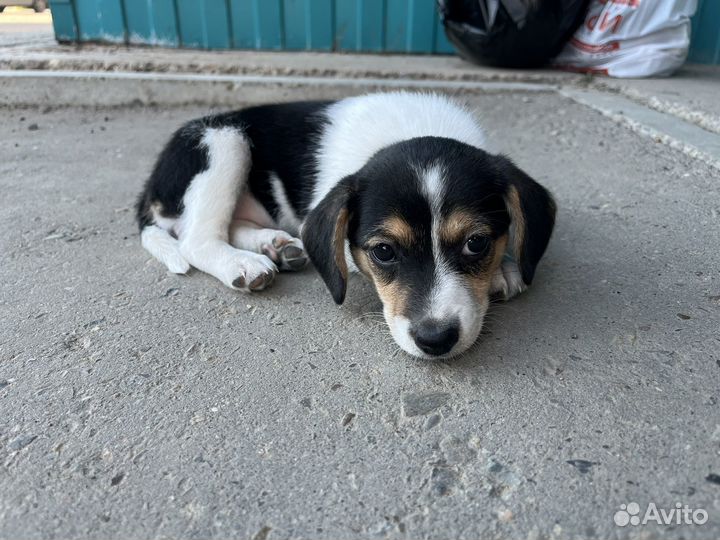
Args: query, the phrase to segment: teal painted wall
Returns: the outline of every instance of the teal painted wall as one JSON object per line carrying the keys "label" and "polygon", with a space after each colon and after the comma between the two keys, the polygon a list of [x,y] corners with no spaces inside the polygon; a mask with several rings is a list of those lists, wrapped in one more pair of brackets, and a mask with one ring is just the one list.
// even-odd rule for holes
{"label": "teal painted wall", "polygon": [[720,0],[698,0],[698,9],[692,22],[691,47],[688,58],[688,62],[708,64],[720,64]]}
{"label": "teal painted wall", "polygon": [[56,35],[61,42],[98,41],[210,49],[249,49],[432,53],[450,53],[454,50],[445,37],[438,15],[434,0],[50,0]]}
{"label": "teal painted wall", "polygon": [[[253,49],[341,51],[410,53],[452,53],[453,49],[446,38],[433,0],[50,0],[56,36],[61,42],[96,41],[210,49]],[[697,63],[720,64],[720,0],[699,0],[698,11],[692,22],[692,44],[688,60]]]}

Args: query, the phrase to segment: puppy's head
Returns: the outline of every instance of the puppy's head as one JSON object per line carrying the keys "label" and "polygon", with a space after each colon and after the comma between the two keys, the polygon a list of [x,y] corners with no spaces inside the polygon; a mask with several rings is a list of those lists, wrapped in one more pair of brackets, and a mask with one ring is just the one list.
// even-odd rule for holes
{"label": "puppy's head", "polygon": [[554,224],[555,208],[549,193],[507,159],[450,139],[422,137],[405,141],[386,148],[374,155],[361,170],[339,182],[309,214],[303,227],[303,240],[308,253],[338,304],[344,301],[347,279],[346,244],[359,270],[372,280],[382,302],[386,321],[397,344],[409,354],[424,358],[453,356],[466,350],[479,335],[489,303],[493,278],[506,254],[516,261],[523,282],[529,285],[548,242]]}

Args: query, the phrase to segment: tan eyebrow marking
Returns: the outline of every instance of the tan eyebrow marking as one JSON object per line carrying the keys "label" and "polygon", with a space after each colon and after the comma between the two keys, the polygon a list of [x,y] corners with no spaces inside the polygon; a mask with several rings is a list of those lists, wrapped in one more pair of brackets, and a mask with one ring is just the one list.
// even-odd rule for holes
{"label": "tan eyebrow marking", "polygon": [[464,241],[469,234],[477,234],[490,236],[492,231],[489,225],[479,220],[477,216],[467,210],[455,210],[441,222],[439,230],[440,237],[444,244],[455,244]]}
{"label": "tan eyebrow marking", "polygon": [[416,241],[414,232],[411,226],[406,220],[396,215],[393,215],[383,221],[379,227],[382,232],[403,246],[410,247],[414,245]]}

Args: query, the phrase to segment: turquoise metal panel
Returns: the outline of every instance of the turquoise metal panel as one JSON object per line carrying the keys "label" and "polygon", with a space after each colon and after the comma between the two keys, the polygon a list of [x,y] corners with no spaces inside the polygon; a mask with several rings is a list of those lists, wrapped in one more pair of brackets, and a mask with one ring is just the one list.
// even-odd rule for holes
{"label": "turquoise metal panel", "polygon": [[241,49],[247,49],[260,48],[260,36],[257,35],[255,27],[256,11],[255,5],[258,0],[230,0],[230,9],[231,29],[233,40],[233,47]]}
{"label": "turquoise metal panel", "polygon": [[234,47],[239,48],[272,49],[282,49],[284,45],[283,20],[283,0],[229,0],[231,23]]}
{"label": "turquoise metal panel", "polygon": [[344,0],[336,4],[334,25],[335,29],[333,50],[356,50],[360,48],[360,33],[358,29],[358,13],[362,0]]}
{"label": "turquoise metal panel", "polygon": [[696,14],[692,21],[691,45],[688,57],[689,62],[712,64],[720,64],[720,2],[717,0],[700,0]]}
{"label": "turquoise metal panel", "polygon": [[306,8],[306,13],[307,29],[310,35],[309,48],[317,50],[332,50],[334,42],[334,23],[335,5],[333,0],[305,0]]}
{"label": "turquoise metal panel", "polygon": [[305,0],[283,0],[283,20],[285,40],[285,49],[300,50],[311,48],[310,43],[311,30],[309,27],[309,17],[307,11],[309,7],[310,3]]}
{"label": "turquoise metal panel", "polygon": [[446,35],[441,21],[437,9],[434,9],[434,18],[435,24],[433,52],[439,54],[455,54],[455,49],[448,39]]}
{"label": "turquoise metal panel", "polygon": [[231,44],[230,33],[230,17],[227,7],[226,0],[176,0],[177,6],[178,24],[180,36],[180,42],[182,46],[195,47],[211,49],[221,49],[230,48]]}
{"label": "turquoise metal panel", "polygon": [[431,53],[434,48],[435,22],[435,0],[387,0],[386,23],[386,37],[385,50],[393,52],[418,52]]}
{"label": "turquoise metal panel", "polygon": [[179,38],[174,0],[123,0],[124,11],[127,24],[127,32],[128,42],[132,44],[148,44],[174,47],[179,45]]}
{"label": "turquoise metal panel", "polygon": [[294,50],[332,50],[333,44],[333,19],[334,5],[332,0],[283,0],[284,48]]}
{"label": "turquoise metal panel", "polygon": [[435,0],[51,0],[57,38],[64,41],[103,41],[213,49],[221,48],[364,51],[369,52],[453,52],[438,20]]}
{"label": "turquoise metal panel", "polygon": [[68,42],[77,41],[79,36],[73,2],[72,0],[51,0],[50,5],[52,14],[52,18],[56,39],[61,42]]}
{"label": "turquoise metal panel", "polygon": [[83,41],[125,42],[125,22],[122,8],[121,0],[75,0],[76,24],[78,28],[79,39]]}
{"label": "turquoise metal panel", "polygon": [[360,0],[362,7],[360,18],[361,35],[360,50],[367,51],[383,51],[385,42],[385,6],[386,0]]}
{"label": "turquoise metal panel", "polygon": [[256,27],[259,38],[260,48],[267,49],[282,49],[284,45],[282,5],[282,0],[253,0],[257,11]]}
{"label": "turquoise metal panel", "polygon": [[383,50],[385,39],[384,15],[385,11],[385,0],[338,0],[335,5],[335,49],[349,51],[379,51]]}

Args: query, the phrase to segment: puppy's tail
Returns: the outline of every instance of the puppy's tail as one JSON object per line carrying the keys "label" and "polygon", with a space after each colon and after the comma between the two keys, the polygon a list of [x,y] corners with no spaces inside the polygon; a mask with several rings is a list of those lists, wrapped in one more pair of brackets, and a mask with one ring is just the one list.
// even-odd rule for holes
{"label": "puppy's tail", "polygon": [[170,272],[178,274],[184,274],[188,272],[190,268],[189,264],[181,254],[178,240],[171,235],[168,231],[154,224],[148,224],[143,227],[141,231],[141,243],[144,248],[158,260],[164,264]]}

